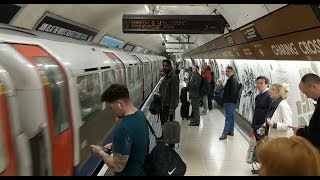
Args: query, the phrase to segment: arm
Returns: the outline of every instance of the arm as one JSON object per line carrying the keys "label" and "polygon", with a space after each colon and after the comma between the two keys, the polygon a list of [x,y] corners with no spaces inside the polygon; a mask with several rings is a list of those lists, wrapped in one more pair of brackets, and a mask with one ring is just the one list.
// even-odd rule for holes
{"label": "arm", "polygon": [[288,104],[284,104],[278,107],[279,108],[282,120],[282,122],[274,123],[270,126],[270,127],[274,128],[278,130],[287,130],[288,128],[288,126],[292,126],[292,112],[289,105]]}

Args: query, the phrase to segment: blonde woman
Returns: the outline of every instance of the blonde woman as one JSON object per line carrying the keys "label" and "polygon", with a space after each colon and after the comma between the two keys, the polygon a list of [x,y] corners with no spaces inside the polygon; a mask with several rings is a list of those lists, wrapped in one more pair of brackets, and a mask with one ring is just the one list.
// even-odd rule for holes
{"label": "blonde woman", "polygon": [[315,147],[307,140],[302,137],[298,136],[293,136],[289,138],[283,137],[272,139],[268,141],[257,146],[256,153],[258,161],[261,165],[259,173],[260,176],[320,176],[320,157],[319,153]]}
{"label": "blonde woman", "polygon": [[270,138],[285,137],[289,137],[293,135],[293,133],[290,127],[292,126],[292,111],[289,105],[286,100],[288,99],[289,95],[289,90],[287,85],[280,83],[272,85],[269,94],[270,92],[270,97],[272,100],[272,102],[269,109],[266,117],[266,121],[259,130],[261,135],[265,134]]}

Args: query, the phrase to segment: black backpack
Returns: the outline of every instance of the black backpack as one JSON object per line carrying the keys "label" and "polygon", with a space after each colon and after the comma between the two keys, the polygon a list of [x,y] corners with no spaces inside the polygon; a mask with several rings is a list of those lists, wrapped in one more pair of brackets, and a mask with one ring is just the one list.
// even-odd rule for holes
{"label": "black backpack", "polygon": [[238,94],[237,92],[238,96],[238,100],[240,100],[241,99],[242,89],[243,86],[241,82],[239,80],[238,83]]}
{"label": "black backpack", "polygon": [[184,175],[186,171],[186,165],[179,155],[175,150],[168,146],[156,136],[154,131],[147,119],[145,118],[150,130],[155,138],[156,138],[156,145],[152,150],[146,157],[144,163],[144,169],[147,176],[184,176]]}
{"label": "black backpack", "polygon": [[201,76],[200,91],[200,95],[203,96],[208,94],[209,88],[209,83],[208,82],[205,78]]}

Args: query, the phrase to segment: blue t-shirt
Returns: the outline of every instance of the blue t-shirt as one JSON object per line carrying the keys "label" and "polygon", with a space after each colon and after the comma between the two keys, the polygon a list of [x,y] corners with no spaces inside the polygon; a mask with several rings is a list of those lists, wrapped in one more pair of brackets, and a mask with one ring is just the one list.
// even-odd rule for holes
{"label": "blue t-shirt", "polygon": [[146,122],[145,117],[140,110],[139,110],[134,113],[126,116],[122,120],[122,121],[118,126],[115,131],[112,148],[113,153],[124,155],[129,155],[129,158],[125,167],[122,172],[115,172],[114,175],[117,176],[141,176],[145,175],[144,168],[144,162],[145,158],[148,153],[149,143],[149,131],[148,126]]}

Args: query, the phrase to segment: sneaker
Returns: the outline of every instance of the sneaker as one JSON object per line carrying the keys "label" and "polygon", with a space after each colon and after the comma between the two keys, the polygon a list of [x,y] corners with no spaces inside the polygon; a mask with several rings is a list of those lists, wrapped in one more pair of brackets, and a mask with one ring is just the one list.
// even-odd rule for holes
{"label": "sneaker", "polygon": [[232,131],[231,133],[227,133],[227,135],[232,136],[234,136],[234,133]]}
{"label": "sneaker", "polygon": [[222,140],[227,139],[227,134],[222,133],[222,136],[218,138],[220,139],[218,140]]}
{"label": "sneaker", "polygon": [[253,173],[251,174],[258,174],[259,172],[259,168],[258,170],[254,169],[250,171]]}

